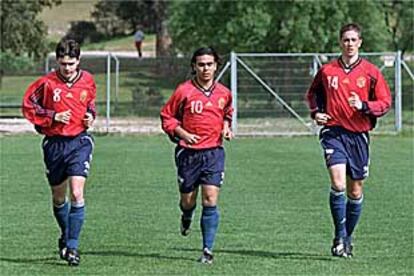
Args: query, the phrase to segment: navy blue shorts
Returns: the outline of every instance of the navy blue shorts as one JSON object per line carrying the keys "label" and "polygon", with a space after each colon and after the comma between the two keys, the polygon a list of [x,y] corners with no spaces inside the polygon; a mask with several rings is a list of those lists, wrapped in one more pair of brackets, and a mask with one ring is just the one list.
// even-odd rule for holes
{"label": "navy blue shorts", "polygon": [[85,132],[74,137],[52,136],[44,138],[42,145],[44,157],[44,161],[46,168],[46,173],[49,184],[53,186],[60,184],[66,179],[71,176],[80,176],[87,177],[89,173],[90,165],[92,158],[94,143],[92,136]]}
{"label": "navy blue shorts", "polygon": [[177,168],[177,176],[180,193],[188,193],[197,189],[200,184],[204,185],[213,185],[219,187],[223,184],[224,176],[225,153],[223,147],[215,147],[217,148],[199,150],[189,149],[177,146],[175,152],[175,160]]}
{"label": "navy blue shorts", "polygon": [[346,164],[346,171],[348,176],[354,180],[361,180],[368,177],[369,171],[369,135],[367,132],[359,133],[352,132],[340,127],[334,126],[336,127],[323,127],[319,135],[321,145],[324,151],[324,155],[327,168],[337,164]]}

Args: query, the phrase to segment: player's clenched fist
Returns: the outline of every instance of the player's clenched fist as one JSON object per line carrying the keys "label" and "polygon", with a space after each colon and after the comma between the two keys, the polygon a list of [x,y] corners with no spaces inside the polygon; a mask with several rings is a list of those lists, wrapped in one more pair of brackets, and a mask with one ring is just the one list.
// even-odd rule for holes
{"label": "player's clenched fist", "polygon": [[85,126],[89,128],[90,127],[93,125],[94,119],[92,114],[88,112],[85,115],[85,117],[83,121]]}
{"label": "player's clenched fist", "polygon": [[361,110],[362,108],[362,102],[358,94],[352,91],[350,92],[351,96],[351,97],[348,98],[348,102],[350,106],[358,110]]}
{"label": "player's clenched fist", "polygon": [[71,116],[72,115],[71,110],[68,110],[58,113],[55,114],[54,120],[58,122],[65,123],[63,124],[68,124],[70,120]]}
{"label": "player's clenched fist", "polygon": [[329,120],[331,119],[330,115],[329,115],[325,113],[316,113],[315,116],[315,122],[319,125],[325,125],[328,121]]}

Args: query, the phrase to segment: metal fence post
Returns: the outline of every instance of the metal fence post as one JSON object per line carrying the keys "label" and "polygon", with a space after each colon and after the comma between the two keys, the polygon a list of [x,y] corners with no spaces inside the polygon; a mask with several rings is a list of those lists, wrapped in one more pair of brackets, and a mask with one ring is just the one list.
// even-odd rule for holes
{"label": "metal fence post", "polygon": [[111,97],[110,97],[111,73],[111,55],[109,52],[107,55],[107,77],[106,96],[106,126],[107,132],[109,132],[110,122],[110,103]]}
{"label": "metal fence post", "polygon": [[232,129],[234,134],[237,134],[237,62],[236,55],[237,54],[232,51],[230,54],[231,77],[231,83],[230,83],[232,94],[232,105],[234,110],[233,112]]}
{"label": "metal fence post", "polygon": [[401,81],[402,83],[401,76],[401,51],[397,51],[396,55],[395,70],[395,128],[397,133],[401,132],[402,126],[402,96]]}
{"label": "metal fence post", "polygon": [[49,71],[49,55],[46,55],[45,64],[45,73],[46,75]]}
{"label": "metal fence post", "polygon": [[115,102],[114,111],[116,115],[117,108],[118,108],[119,90],[119,71],[120,63],[119,58],[115,55],[111,53],[110,54],[113,59],[114,57],[115,63]]}

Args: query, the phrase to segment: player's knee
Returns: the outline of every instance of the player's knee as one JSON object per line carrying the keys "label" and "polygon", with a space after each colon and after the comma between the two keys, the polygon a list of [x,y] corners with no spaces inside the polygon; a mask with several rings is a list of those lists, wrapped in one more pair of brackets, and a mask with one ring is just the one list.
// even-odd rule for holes
{"label": "player's knee", "polygon": [[358,199],[362,197],[362,189],[355,189],[348,191],[347,194],[348,197],[354,199]]}
{"label": "player's knee", "polygon": [[217,197],[215,196],[209,195],[205,195],[202,200],[202,205],[205,206],[216,206],[217,204]]}
{"label": "player's knee", "polygon": [[346,189],[346,183],[338,182],[334,183],[332,183],[331,186],[332,189],[338,192],[344,192]]}
{"label": "player's knee", "polygon": [[83,194],[83,190],[81,189],[73,189],[71,192],[71,201],[74,202],[80,203],[84,201]]}
{"label": "player's knee", "polygon": [[56,196],[54,194],[52,200],[54,205],[57,206],[59,206],[65,203],[66,199],[65,195],[61,196]]}
{"label": "player's knee", "polygon": [[187,199],[181,199],[181,203],[180,203],[182,208],[187,209],[185,210],[193,208],[195,204],[195,201],[190,198],[185,198]]}
{"label": "player's knee", "polygon": [[181,193],[180,204],[184,209],[189,209],[193,208],[196,203],[197,195],[197,191],[192,191],[194,192],[185,193]]}

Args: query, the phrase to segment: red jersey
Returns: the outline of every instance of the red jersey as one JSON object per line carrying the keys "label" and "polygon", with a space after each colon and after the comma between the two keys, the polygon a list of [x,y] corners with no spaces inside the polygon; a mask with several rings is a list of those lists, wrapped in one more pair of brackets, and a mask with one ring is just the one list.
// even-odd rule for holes
{"label": "red jersey", "polygon": [[215,83],[209,91],[205,91],[197,85],[191,79],[179,85],[161,111],[162,129],[171,137],[176,136],[174,132],[178,125],[190,133],[200,136],[200,139],[197,144],[189,145],[183,140],[178,141],[182,147],[198,149],[203,149],[216,147],[222,145],[222,132],[225,119],[231,123],[233,110],[232,105],[232,96],[229,89],[219,83]]}
{"label": "red jersey", "polygon": [[[24,95],[22,109],[23,115],[33,124],[39,132],[48,136],[76,136],[87,128],[84,124],[85,113],[90,112],[95,119],[96,113],[95,108],[96,90],[96,86],[92,75],[86,71],[80,70],[74,80],[69,82],[57,71],[48,74],[40,78],[29,86]],[[68,124],[53,121],[55,113],[71,110],[71,117]]]}
{"label": "red jersey", "polygon": [[[311,86],[306,95],[312,118],[316,112],[326,113],[332,117],[326,125],[331,126],[340,126],[348,130],[355,132],[364,132],[370,130],[375,127],[375,122],[376,118],[381,116],[389,111],[391,104],[391,97],[390,90],[379,69],[365,59],[360,58],[349,68],[346,67],[340,58],[323,66],[316,75]],[[351,91],[357,93],[363,103],[362,110],[357,110],[349,106],[348,99],[351,95]]]}

